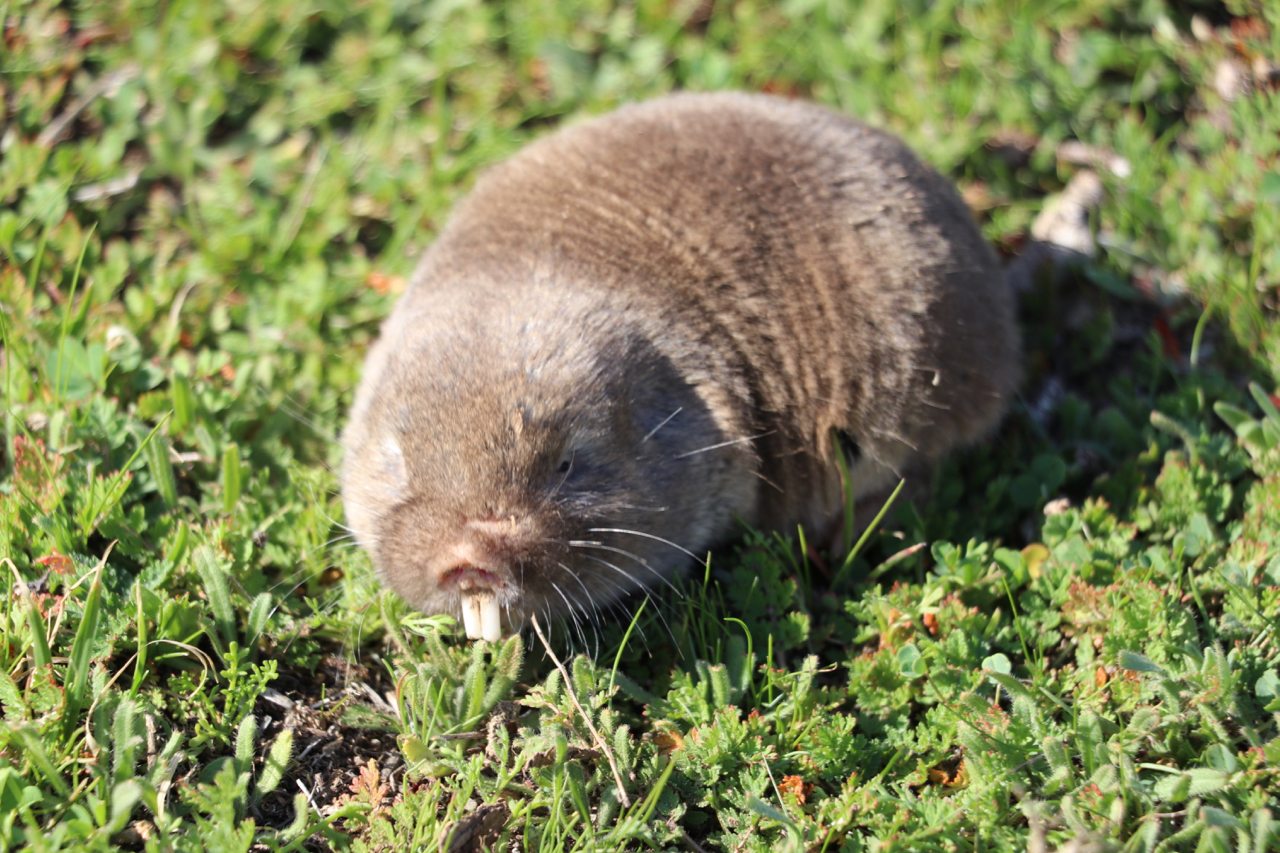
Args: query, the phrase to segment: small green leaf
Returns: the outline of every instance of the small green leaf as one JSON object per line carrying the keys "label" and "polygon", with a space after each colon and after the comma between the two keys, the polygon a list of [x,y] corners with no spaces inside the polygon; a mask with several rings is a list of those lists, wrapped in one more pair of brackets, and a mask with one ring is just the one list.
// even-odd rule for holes
{"label": "small green leaf", "polygon": [[789,827],[795,825],[786,813],[753,795],[747,794],[746,805],[750,810],[760,816],[777,822]]}
{"label": "small green leaf", "polygon": [[924,676],[927,672],[921,653],[914,644],[908,644],[897,652],[898,670],[900,675],[908,679],[912,679]]}
{"label": "small green leaf", "polygon": [[229,644],[237,640],[234,613],[230,596],[229,582],[224,569],[210,547],[204,545],[195,552],[194,561],[213,611],[215,620],[224,641]]}
{"label": "small green leaf", "polygon": [[258,728],[256,717],[251,713],[245,715],[238,726],[235,741],[235,761],[237,773],[244,772],[252,767]]}
{"label": "small green leaf", "polygon": [[1215,807],[1203,807],[1200,813],[1201,817],[1207,825],[1241,830],[1245,829],[1245,824],[1233,815],[1226,811]]}
{"label": "small green leaf", "polygon": [[1021,474],[1013,479],[1008,490],[1010,496],[1016,506],[1023,509],[1033,507],[1043,496],[1040,482],[1034,476],[1027,474]]}
{"label": "small green leaf", "polygon": [[135,778],[129,778],[114,785],[111,792],[111,817],[107,826],[108,834],[114,834],[123,830],[132,815],[134,808],[143,797],[143,788]]}
{"label": "small green leaf", "polygon": [[1054,736],[1043,740],[1041,745],[1047,760],[1054,772],[1054,776],[1070,779],[1072,774],[1073,767],[1068,754],[1062,741]]}
{"label": "small green leaf", "polygon": [[1158,411],[1153,410],[1150,415],[1150,423],[1156,428],[1165,433],[1180,439],[1185,443],[1190,453],[1195,456],[1195,437],[1189,428],[1178,421]]}
{"label": "small green leaf", "polygon": [[260,796],[274,791],[278,786],[292,757],[294,733],[292,729],[285,729],[274,739],[257,784],[257,794]]}
{"label": "small green leaf", "polygon": [[985,658],[982,662],[982,668],[988,670],[1005,675],[1011,675],[1011,663],[1004,653],[998,653]]}
{"label": "small green leaf", "polygon": [[724,665],[714,665],[707,668],[712,694],[712,701],[717,710],[733,705],[733,692],[727,669]]}
{"label": "small green leaf", "polygon": [[1275,423],[1280,422],[1280,412],[1272,401],[1270,395],[1259,385],[1255,382],[1249,383],[1249,391],[1262,410],[1265,418]]}
{"label": "small green leaf", "polygon": [[194,414],[194,401],[188,380],[183,376],[176,374],[171,379],[171,396],[173,407],[172,427],[175,433],[182,433],[192,421]]}
{"label": "small green leaf", "polygon": [[233,443],[227,445],[222,457],[222,479],[224,512],[229,515],[233,513],[240,498],[242,485],[240,455],[237,445]]}
{"label": "small green leaf", "polygon": [[117,783],[132,777],[138,749],[144,741],[139,730],[138,705],[125,697],[118,704],[113,722],[112,733],[112,780]]}
{"label": "small green leaf", "polygon": [[1212,744],[1206,752],[1207,762],[1211,768],[1229,775],[1235,772],[1238,768],[1238,760],[1233,750],[1223,744]]}
{"label": "small green leaf", "polygon": [[290,840],[299,837],[307,828],[310,821],[310,806],[306,793],[299,792],[295,797],[293,802],[295,814],[294,822],[281,831],[281,837],[285,840]]}
{"label": "small green leaf", "polygon": [[157,789],[167,784],[172,778],[178,767],[185,759],[185,755],[180,749],[185,740],[185,735],[179,731],[173,731],[147,775],[147,781],[151,790]]}
{"label": "small green leaf", "polygon": [[1047,493],[1051,493],[1057,490],[1065,480],[1067,472],[1067,466],[1057,454],[1040,454],[1033,460],[1031,466],[1032,474],[1038,479],[1040,484]]}
{"label": "small green leaf", "polygon": [[1274,831],[1275,824],[1270,808],[1263,807],[1255,810],[1252,817],[1251,826],[1253,841],[1253,848],[1251,853],[1262,853],[1269,849],[1269,843]]}
{"label": "small green leaf", "polygon": [[259,594],[255,597],[246,620],[245,634],[247,647],[251,654],[256,647],[258,639],[265,629],[267,621],[270,615],[273,603],[273,597],[268,593],[264,592]]}
{"label": "small green leaf", "polygon": [[1145,734],[1152,731],[1161,724],[1162,719],[1159,711],[1149,706],[1139,706],[1134,712],[1127,727],[1128,731]]}
{"label": "small green leaf", "polygon": [[213,784],[217,776],[225,769],[229,768],[234,772],[234,759],[230,756],[221,756],[212,760],[200,770],[197,778],[201,784]]}
{"label": "small green leaf", "polygon": [[1216,414],[1239,436],[1243,426],[1256,423],[1248,413],[1239,408],[1223,402],[1216,402],[1213,407]]}
{"label": "small green leaf", "polygon": [[1229,781],[1228,774],[1215,769],[1203,768],[1194,768],[1185,772],[1190,780],[1190,795],[1195,796],[1216,792],[1226,787]]}
{"label": "small green leaf", "polygon": [[10,720],[14,720],[18,718],[29,719],[32,715],[31,708],[24,700],[21,692],[17,685],[4,669],[0,667],[0,703],[5,709],[5,717]]}
{"label": "small green leaf", "polygon": [[1198,796],[1219,791],[1226,787],[1229,781],[1228,775],[1218,770],[1207,768],[1194,768],[1173,776],[1166,777],[1158,782],[1153,789],[1155,794],[1159,799],[1169,802],[1179,802],[1193,796]]}
{"label": "small green leaf", "polygon": [[29,591],[25,584],[18,587],[19,595],[27,602],[28,629],[32,644],[31,654],[32,662],[37,669],[52,668],[52,654],[48,642],[46,624],[41,612],[39,604]]}
{"label": "small green leaf", "polygon": [[571,799],[575,806],[585,826],[591,826],[591,811],[582,767],[575,761],[569,761],[564,765],[565,775]]}
{"label": "small green leaf", "polygon": [[1167,802],[1176,803],[1187,799],[1189,793],[1191,780],[1186,774],[1179,774],[1174,776],[1168,776],[1158,781],[1154,787],[1153,792],[1158,799]]}
{"label": "small green leaf", "polygon": [[1119,654],[1118,661],[1120,667],[1130,671],[1160,673],[1164,671],[1154,661],[1139,653],[1123,649]]}
{"label": "small green leaf", "polygon": [[[33,727],[25,726],[11,731],[17,737],[21,744],[25,758],[30,761],[42,776],[43,780],[54,787],[58,794],[65,798],[70,795],[70,788],[64,779],[54,766],[39,734]],[[34,781],[40,781],[41,777],[37,777]]]}
{"label": "small green leaf", "polygon": [[994,671],[987,670],[987,677],[1005,689],[1013,696],[1029,696],[1030,692],[1026,686],[1015,677]]}
{"label": "small green leaf", "polygon": [[519,634],[515,634],[502,642],[492,659],[493,673],[483,699],[483,705],[486,709],[491,708],[504,698],[518,679],[523,660],[523,644]]}
{"label": "small green leaf", "polygon": [[169,457],[169,444],[163,436],[155,435],[144,444],[144,454],[148,468],[160,496],[166,508],[172,509],[177,504],[176,482],[171,461]]}
{"label": "small green leaf", "polygon": [[[459,722],[469,724],[478,721],[485,709],[484,702],[486,691],[484,652],[485,643],[472,643],[471,661],[463,677],[462,689],[457,692],[456,713]],[[566,685],[566,690],[571,690],[572,686]]]}

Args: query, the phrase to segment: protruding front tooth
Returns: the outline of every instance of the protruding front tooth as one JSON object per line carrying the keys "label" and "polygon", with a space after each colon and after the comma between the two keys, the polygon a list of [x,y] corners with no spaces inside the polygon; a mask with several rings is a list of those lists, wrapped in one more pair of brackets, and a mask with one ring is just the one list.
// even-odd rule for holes
{"label": "protruding front tooth", "polygon": [[475,591],[464,594],[462,598],[463,617],[466,634],[469,639],[484,639],[494,643],[501,638],[501,625],[500,608],[495,596],[491,592]]}
{"label": "protruding front tooth", "polygon": [[491,595],[478,596],[481,600],[480,625],[481,637],[490,642],[497,642],[501,637],[501,627],[500,608],[495,596]]}
{"label": "protruding front tooth", "polygon": [[462,607],[465,632],[468,639],[479,639],[482,635],[482,613],[483,605],[482,598],[492,598],[481,593],[467,593],[462,596]]}

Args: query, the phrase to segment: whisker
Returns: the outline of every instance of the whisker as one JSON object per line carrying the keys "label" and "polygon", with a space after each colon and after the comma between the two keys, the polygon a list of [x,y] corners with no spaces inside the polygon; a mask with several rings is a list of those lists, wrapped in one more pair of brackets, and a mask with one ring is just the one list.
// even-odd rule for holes
{"label": "whisker", "polygon": [[754,475],[769,486],[773,488],[781,494],[785,493],[783,489],[771,480],[758,471],[751,471]]}
{"label": "whisker", "polygon": [[[646,589],[644,598],[654,604],[654,612],[662,623],[668,634],[672,639],[674,645],[675,635],[664,613],[662,605]],[[648,643],[646,637],[646,646],[648,649]]]}
{"label": "whisker", "polygon": [[303,586],[301,579],[309,570],[305,567],[299,567],[293,571],[281,576],[267,591],[274,595],[283,588],[288,587],[287,591],[280,594],[280,599],[285,597]]}
{"label": "whisker", "polygon": [[556,564],[574,579],[582,589],[585,599],[594,612],[597,623],[603,619],[596,601],[596,597],[592,595],[580,576],[569,567],[563,563],[557,561]]}
{"label": "whisker", "polygon": [[674,412],[656,426],[647,434],[643,438],[641,443],[645,443],[662,428],[666,425],[682,411],[683,407],[682,406],[677,408]]}
{"label": "whisker", "polygon": [[918,452],[918,448],[914,444],[895,432],[888,430],[878,429],[874,427],[869,427],[870,431],[897,441],[903,444],[912,450]]}
{"label": "whisker", "polygon": [[[309,428],[320,437],[332,444],[339,444],[337,438],[313,419],[305,407],[293,399],[290,394],[285,393],[278,408],[294,420]],[[256,386],[265,396],[269,396],[269,390],[259,382]]]}
{"label": "whisker", "polygon": [[583,642],[584,653],[589,644],[588,644],[575,608],[561,589],[558,584],[551,582],[552,587],[566,604],[568,618],[572,620],[574,626]]}
{"label": "whisker", "polygon": [[346,537],[339,537],[338,539],[326,541],[318,544],[302,552],[301,556],[305,558],[310,558],[317,554],[331,550],[336,551],[357,549],[360,544],[353,539],[349,541],[341,541]]}
{"label": "whisker", "polygon": [[773,434],[777,430],[772,430],[756,435],[737,438],[697,449],[676,455],[673,459],[676,460],[682,459],[705,452],[729,446],[753,441]]}
{"label": "whisker", "polygon": [[[656,601],[653,597],[649,589],[640,584],[637,591],[643,592],[645,598],[655,602],[655,611],[674,642],[674,633],[660,607],[656,605]],[[593,561],[613,570],[636,583],[640,583],[634,577],[624,570],[610,562],[587,554],[580,554],[583,558]],[[679,589],[672,587],[674,594],[684,599],[684,595]],[[628,590],[633,593],[637,590]],[[648,647],[647,638],[645,647]],[[623,613],[627,615],[624,608]]]}
{"label": "whisker", "polygon": [[611,504],[595,505],[591,507],[592,511],[597,512],[604,512],[619,509],[627,509],[648,512],[664,512],[668,511],[669,507],[650,507],[621,503],[617,504]]}
{"label": "whisker", "polygon": [[345,534],[340,536],[334,537],[303,553],[306,556],[310,556],[318,551],[326,549],[349,549],[359,547],[359,543],[352,534]]}
{"label": "whisker", "polygon": [[644,589],[644,585],[630,573],[614,564],[602,559],[589,554],[580,554],[583,558],[603,565],[615,571],[634,584],[634,586],[627,588],[627,592]]}
{"label": "whisker", "polygon": [[687,555],[697,562],[702,562],[702,558],[680,545],[657,535],[645,532],[626,529],[614,528],[591,528],[587,532],[602,532],[626,534],[634,535],[660,542],[676,549]]}
{"label": "whisker", "polygon": [[637,562],[679,595],[679,591],[669,580],[639,556],[625,550],[597,542],[581,540],[567,542],[568,546],[583,548],[587,547],[601,549],[629,557]]}

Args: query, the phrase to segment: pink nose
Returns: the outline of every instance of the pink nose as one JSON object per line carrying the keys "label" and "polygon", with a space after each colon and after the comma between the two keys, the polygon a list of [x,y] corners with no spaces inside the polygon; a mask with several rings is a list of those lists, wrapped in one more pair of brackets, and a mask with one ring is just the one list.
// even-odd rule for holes
{"label": "pink nose", "polygon": [[438,583],[443,588],[456,588],[463,592],[482,590],[496,591],[505,587],[509,581],[510,573],[508,567],[521,533],[521,524],[517,516],[505,517],[488,516],[464,521],[455,540],[448,549],[447,567],[440,574]]}

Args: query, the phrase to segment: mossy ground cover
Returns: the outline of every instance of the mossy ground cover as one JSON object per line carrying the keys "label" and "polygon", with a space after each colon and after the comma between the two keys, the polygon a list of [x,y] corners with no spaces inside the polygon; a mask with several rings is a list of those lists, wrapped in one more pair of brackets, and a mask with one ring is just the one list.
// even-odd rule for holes
{"label": "mossy ground cover", "polygon": [[[452,850],[1045,850],[1076,842],[1079,849],[1262,851],[1280,849],[1280,418],[1274,397],[1280,342],[1273,320],[1280,281],[1280,10],[1273,2],[754,2],[562,0],[555,2],[25,2],[0,4],[0,303],[3,475],[0,485],[0,850],[435,849],[444,837]],[[1036,216],[1081,168],[1063,143],[1091,145],[1104,192],[1090,223],[1097,259],[1033,277],[1020,298],[1027,354],[1025,391],[993,441],[945,463],[925,496],[896,508],[850,560],[758,534],[653,600],[629,602],[637,618],[549,636],[558,665],[533,634],[490,647],[412,612],[380,587],[341,527],[335,439],[366,348],[420,253],[479,170],[565,120],[670,90],[735,87],[812,97],[899,133],[963,189],[994,245],[1016,256]]]}

